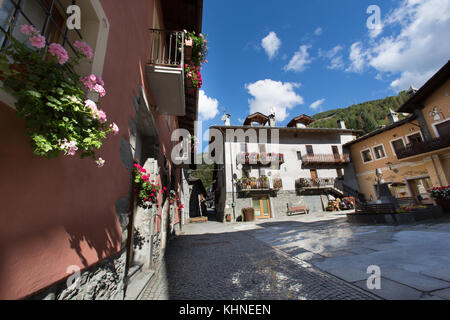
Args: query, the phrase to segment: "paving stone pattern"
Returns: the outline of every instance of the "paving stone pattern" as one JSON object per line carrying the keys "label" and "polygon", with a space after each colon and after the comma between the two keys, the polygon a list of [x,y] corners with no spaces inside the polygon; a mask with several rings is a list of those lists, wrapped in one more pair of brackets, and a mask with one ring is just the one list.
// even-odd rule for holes
{"label": "paving stone pattern", "polygon": [[288,256],[282,252],[274,249],[263,242],[252,237],[245,231],[238,232],[192,235],[182,235],[171,241],[164,261],[157,273],[143,293],[140,299],[149,300],[167,299],[218,300],[243,300],[247,299],[256,300],[272,299],[277,300],[324,300],[328,299],[345,300],[362,300],[373,299],[373,297],[354,286]]}

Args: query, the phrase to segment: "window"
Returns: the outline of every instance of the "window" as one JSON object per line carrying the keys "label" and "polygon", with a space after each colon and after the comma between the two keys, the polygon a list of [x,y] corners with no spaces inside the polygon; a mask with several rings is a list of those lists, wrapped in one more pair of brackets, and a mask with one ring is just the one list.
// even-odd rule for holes
{"label": "window", "polygon": [[339,155],[339,150],[337,146],[332,146],[332,151],[335,158],[339,158],[340,154]]}
{"label": "window", "polygon": [[259,152],[262,153],[266,153],[266,145],[264,144],[259,144]]}
{"label": "window", "polygon": [[362,157],[364,163],[369,162],[373,160],[372,157],[372,155],[370,149],[366,149],[366,150],[361,151]]}
{"label": "window", "polygon": [[[20,26],[24,24],[30,24],[35,26],[47,40],[47,42],[56,42],[61,44],[74,55],[76,51],[71,44],[76,40],[82,40],[83,38],[79,30],[69,30],[65,23],[68,16],[66,12],[67,8],[62,5],[60,0],[2,0],[0,3],[0,41],[1,49],[4,49],[9,40],[6,36],[10,31],[14,38],[20,41],[24,41],[27,37],[21,33]],[[75,0],[72,4],[76,4]]]}
{"label": "window", "polygon": [[344,175],[343,173],[343,169],[342,168],[338,168],[337,170],[336,168],[337,174],[338,179],[343,179]]}
{"label": "window", "polygon": [[301,153],[301,151],[297,151],[297,158],[298,160],[302,160]]}
{"label": "window", "polygon": [[247,152],[247,144],[245,143],[241,143],[240,146],[240,152],[245,153]]}
{"label": "window", "polygon": [[307,145],[306,148],[306,150],[307,154],[312,156],[313,154],[314,156],[313,147],[311,145]]}
{"label": "window", "polygon": [[375,147],[373,149],[375,157],[376,160],[381,159],[386,157],[386,156],[383,144]]}
{"label": "window", "polygon": [[447,120],[447,121],[436,124],[434,126],[438,136],[442,137],[450,135],[450,120]]}
{"label": "window", "polygon": [[404,149],[405,147],[405,146],[404,142],[402,138],[401,138],[391,141],[391,143],[392,147],[395,154],[398,154],[399,151]]}
{"label": "window", "polygon": [[407,136],[408,142],[411,144],[417,144],[423,142],[423,141],[422,137],[420,133],[417,133]]}

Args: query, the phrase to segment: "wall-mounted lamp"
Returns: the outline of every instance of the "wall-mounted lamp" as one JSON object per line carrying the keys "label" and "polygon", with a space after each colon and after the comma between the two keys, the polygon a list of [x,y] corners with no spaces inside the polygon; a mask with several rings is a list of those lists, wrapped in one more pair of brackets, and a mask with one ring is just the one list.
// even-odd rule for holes
{"label": "wall-mounted lamp", "polygon": [[386,165],[388,166],[389,170],[393,171],[394,173],[398,173],[398,170],[397,169],[393,169],[393,164],[391,162],[387,162]]}

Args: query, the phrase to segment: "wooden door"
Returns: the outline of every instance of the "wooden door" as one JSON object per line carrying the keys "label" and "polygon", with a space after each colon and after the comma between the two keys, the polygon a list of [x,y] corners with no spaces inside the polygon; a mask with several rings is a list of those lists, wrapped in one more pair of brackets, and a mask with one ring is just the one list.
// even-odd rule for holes
{"label": "wooden door", "polygon": [[261,197],[256,197],[252,198],[252,205],[254,209],[255,213],[255,218],[258,219],[266,219],[271,217],[271,214],[269,197],[265,196],[259,196]]}
{"label": "wooden door", "polygon": [[340,156],[339,151],[337,146],[332,146],[332,151],[335,159],[338,160],[339,160]]}
{"label": "wooden door", "polygon": [[310,172],[311,177],[312,181],[312,184],[315,186],[317,186],[317,178],[318,178],[317,174],[317,170],[315,169],[311,169]]}

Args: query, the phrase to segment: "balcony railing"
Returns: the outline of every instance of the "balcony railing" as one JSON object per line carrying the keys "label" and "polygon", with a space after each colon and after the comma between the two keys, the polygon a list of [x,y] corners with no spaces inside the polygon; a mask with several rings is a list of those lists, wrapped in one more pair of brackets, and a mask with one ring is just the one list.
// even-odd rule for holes
{"label": "balcony railing", "polygon": [[308,189],[334,188],[342,192],[343,188],[343,185],[342,180],[334,178],[300,178],[295,181],[295,186],[297,190]]}
{"label": "balcony railing", "polygon": [[396,153],[398,159],[402,159],[417,155],[418,155],[434,151],[444,148],[450,147],[450,136],[446,136],[440,137],[419,143],[411,144],[406,145],[405,148],[399,149]]}
{"label": "balcony railing", "polygon": [[150,59],[149,63],[153,65],[159,65],[163,66],[172,67],[182,68],[184,64],[184,31],[170,31],[166,30],[150,29],[152,43]]}
{"label": "balcony railing", "polygon": [[307,165],[310,164],[342,164],[349,163],[350,161],[350,155],[348,154],[339,155],[337,154],[319,154],[309,155],[307,154],[302,156],[302,160],[303,164]]}
{"label": "balcony railing", "polygon": [[240,164],[250,164],[265,165],[269,165],[275,163],[283,164],[284,162],[284,154],[276,153],[246,153],[242,152],[237,155],[237,163]]}
{"label": "balcony railing", "polygon": [[237,186],[238,190],[242,191],[247,190],[268,190],[270,189],[270,185],[268,177],[262,176],[258,178],[245,178],[241,179],[237,182]]}
{"label": "balcony railing", "polygon": [[186,116],[185,82],[184,79],[184,67],[185,63],[184,58],[184,32],[178,31],[174,31],[150,29],[151,44],[148,64],[147,67],[147,75],[157,109],[159,113],[167,115],[182,116]]}

